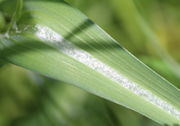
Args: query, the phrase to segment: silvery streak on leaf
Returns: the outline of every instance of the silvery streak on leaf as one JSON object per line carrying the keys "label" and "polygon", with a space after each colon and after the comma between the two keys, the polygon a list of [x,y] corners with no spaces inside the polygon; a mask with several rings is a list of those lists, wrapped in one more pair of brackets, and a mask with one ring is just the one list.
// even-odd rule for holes
{"label": "silvery streak on leaf", "polygon": [[167,102],[151,93],[151,92],[143,88],[139,85],[133,82],[126,77],[121,74],[109,66],[97,59],[87,52],[79,48],[68,41],[65,41],[63,37],[59,34],[54,31],[48,27],[39,25],[36,25],[37,33],[36,31],[36,36],[42,40],[49,43],[50,42],[55,46],[62,52],[67,55],[84,64],[94,70],[105,76],[114,81],[123,87],[129,90],[135,94],[142,97],[147,101],[157,106],[161,109],[169,113],[179,119],[180,119],[180,111],[173,106],[167,103]]}

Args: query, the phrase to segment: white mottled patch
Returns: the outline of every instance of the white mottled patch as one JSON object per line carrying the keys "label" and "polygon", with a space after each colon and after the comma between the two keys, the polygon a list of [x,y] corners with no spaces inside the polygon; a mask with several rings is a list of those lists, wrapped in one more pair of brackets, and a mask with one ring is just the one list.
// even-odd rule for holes
{"label": "white mottled patch", "polygon": [[41,38],[40,39],[49,43],[50,42],[55,46],[61,51],[65,54],[86,65],[92,69],[109,78],[117,83],[123,87],[129,90],[135,94],[142,97],[149,102],[157,106],[163,110],[171,114],[180,119],[180,111],[173,106],[169,104],[165,101],[158,97],[154,95],[149,91],[145,89],[144,89],[139,85],[131,81],[126,77],[122,75],[115,70],[109,66],[100,61],[91,55],[87,52],[81,49],[80,49],[71,43],[65,40],[64,39],[63,37],[48,27],[43,26],[39,25],[36,25],[37,32],[36,33],[37,37]]}

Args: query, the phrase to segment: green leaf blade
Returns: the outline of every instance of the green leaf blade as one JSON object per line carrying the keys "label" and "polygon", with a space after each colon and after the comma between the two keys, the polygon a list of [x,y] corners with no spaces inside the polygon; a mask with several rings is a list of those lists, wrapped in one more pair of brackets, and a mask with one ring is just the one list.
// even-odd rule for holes
{"label": "green leaf blade", "polygon": [[[134,110],[162,124],[180,124],[180,95],[179,90],[148,68],[123,48],[114,40],[96,25],[90,21],[87,17],[63,2],[41,2],[34,1],[30,2],[26,2],[25,6],[28,12],[23,15],[27,18],[28,13],[31,18],[25,21],[23,17],[19,27],[22,29],[23,33],[16,35],[12,35],[9,40],[5,39],[1,40],[5,48],[10,45],[9,50],[3,52],[4,54],[9,61],[13,63],[56,79],[62,80],[68,83],[75,85],[101,97],[122,105]],[[20,43],[19,45],[12,48],[13,43]],[[28,24],[31,28],[26,28]]]}

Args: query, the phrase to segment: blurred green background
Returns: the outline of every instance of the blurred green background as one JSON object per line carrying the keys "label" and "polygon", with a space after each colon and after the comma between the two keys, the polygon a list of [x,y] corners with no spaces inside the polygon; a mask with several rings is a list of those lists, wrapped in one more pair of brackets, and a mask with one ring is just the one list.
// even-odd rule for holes
{"label": "blurred green background", "polygon": [[[82,90],[72,86],[40,75],[10,64],[8,64],[0,67],[0,126],[158,126],[160,125],[139,114],[124,107],[115,104],[90,94]],[[134,55],[177,87],[180,88],[180,7],[180,0],[65,0],[71,5],[79,9],[107,32]]]}

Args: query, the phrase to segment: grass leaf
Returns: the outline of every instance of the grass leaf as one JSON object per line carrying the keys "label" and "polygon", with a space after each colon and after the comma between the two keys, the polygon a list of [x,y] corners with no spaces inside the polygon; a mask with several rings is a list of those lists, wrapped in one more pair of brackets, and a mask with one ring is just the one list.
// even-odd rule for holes
{"label": "grass leaf", "polygon": [[67,4],[63,2],[33,1],[25,1],[25,9],[20,21],[18,23],[18,28],[22,31],[12,33],[9,38],[1,38],[0,41],[4,48],[1,53],[1,55],[5,60],[53,78],[75,85],[92,93],[116,103],[122,105],[138,112],[162,124],[170,124],[168,125],[180,124],[180,94],[179,90],[163,78],[158,75],[146,66],[118,44],[117,42],[79,11],[71,7]]}

